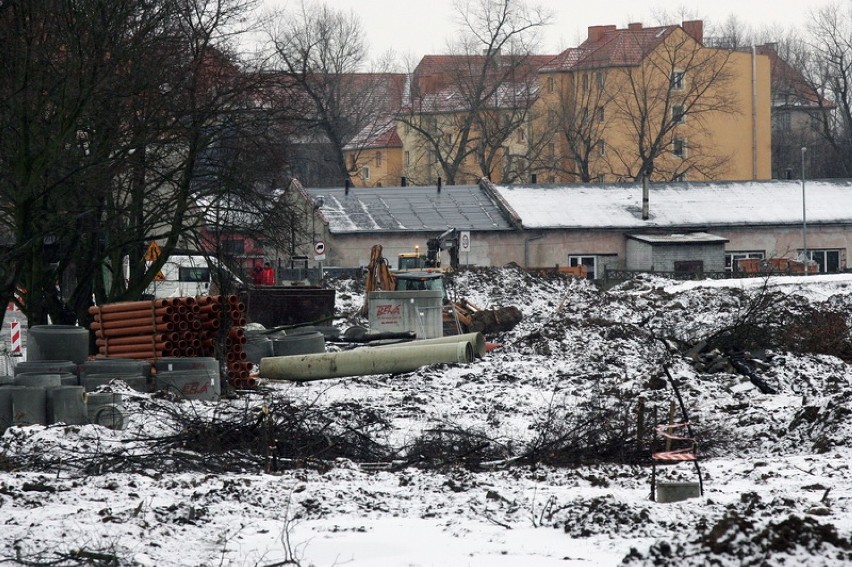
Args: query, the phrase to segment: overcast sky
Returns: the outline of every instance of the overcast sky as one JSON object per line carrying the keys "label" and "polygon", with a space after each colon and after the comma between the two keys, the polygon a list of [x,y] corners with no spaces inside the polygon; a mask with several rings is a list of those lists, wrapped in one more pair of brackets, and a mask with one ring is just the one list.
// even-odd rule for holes
{"label": "overcast sky", "polygon": [[[678,23],[684,11],[690,18],[705,20],[705,27],[711,23],[722,23],[733,13],[743,24],[760,27],[777,25],[787,28],[802,25],[810,19],[810,10],[826,5],[829,0],[712,0],[703,2],[676,0],[544,0],[539,3],[554,14],[552,22],[543,32],[543,53],[557,53],[567,47],[575,46],[585,39],[587,26],[614,24],[620,28],[631,22],[641,22],[647,25],[663,23]],[[400,59],[407,55],[418,58],[425,54],[445,53],[447,41],[457,28],[453,0],[328,0],[328,5],[341,10],[354,10],[360,17],[373,55],[390,50]],[[301,0],[263,0],[267,6],[277,8],[298,6]],[[673,15],[666,22],[660,22],[657,16],[661,11]],[[304,0],[309,4],[314,0]]]}

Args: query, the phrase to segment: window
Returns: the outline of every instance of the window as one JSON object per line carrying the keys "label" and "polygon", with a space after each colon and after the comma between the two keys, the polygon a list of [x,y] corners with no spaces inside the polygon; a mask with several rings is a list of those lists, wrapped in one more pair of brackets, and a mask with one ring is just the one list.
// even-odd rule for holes
{"label": "window", "polygon": [[791,116],[790,112],[784,111],[775,111],[773,117],[775,129],[782,131],[790,131],[792,125]]}
{"label": "window", "polygon": [[[808,258],[814,261],[818,264],[818,271],[821,273],[836,273],[841,271],[841,251],[836,249],[812,250],[808,249]],[[799,254],[803,253],[800,249]]]}
{"label": "window", "polygon": [[725,253],[725,270],[728,272],[739,271],[737,264],[738,260],[745,259],[764,259],[766,254],[762,251],[734,251]]}
{"label": "window", "polygon": [[602,71],[598,71],[596,74],[596,80],[598,88],[602,90],[605,85],[605,73]]}
{"label": "window", "polygon": [[598,122],[604,123],[605,119],[605,110],[603,106],[599,106],[597,110],[597,116]]}
{"label": "window", "polygon": [[404,157],[405,165],[410,165],[411,161],[410,157],[410,151],[406,150],[404,153]]}
{"label": "window", "polygon": [[679,173],[674,176],[673,181],[675,182],[682,183],[688,181],[688,178],[686,173]]}
{"label": "window", "polygon": [[682,105],[674,105],[672,108],[672,120],[674,124],[681,124],[685,123],[685,107]]}
{"label": "window", "polygon": [[583,74],[582,79],[582,87],[583,91],[588,91],[589,89],[589,78],[588,74]]}
{"label": "window", "polygon": [[222,242],[222,250],[223,254],[231,256],[244,255],[245,253],[245,241],[241,239],[224,239]]}
{"label": "window", "polygon": [[606,175],[602,173],[600,173],[596,175],[597,183],[602,184],[604,184],[606,181]]}
{"label": "window", "polygon": [[548,76],[547,79],[547,91],[550,92],[554,92],[555,88],[555,81],[553,76]]}
{"label": "window", "polygon": [[555,143],[549,143],[547,147],[548,149],[548,157],[551,159],[555,158],[556,151],[555,148]]}
{"label": "window", "polygon": [[599,140],[597,144],[600,157],[604,157],[606,154],[606,142],[603,140]]}
{"label": "window", "polygon": [[596,256],[576,255],[569,255],[569,266],[576,267],[582,265],[587,267],[587,279],[595,279],[596,275]]}
{"label": "window", "polygon": [[671,90],[683,90],[684,86],[684,71],[674,71],[671,76]]}
{"label": "window", "polygon": [[370,169],[367,165],[361,169],[361,175],[362,179],[366,181],[370,179]]}
{"label": "window", "polygon": [[188,282],[210,282],[210,269],[207,267],[189,267],[179,266],[179,272],[178,277],[179,281]]}
{"label": "window", "polygon": [[523,128],[519,128],[517,131],[517,142],[524,142],[525,138],[525,133]]}
{"label": "window", "polygon": [[686,158],[687,150],[687,146],[686,139],[677,137],[673,139],[672,148],[672,152],[674,155],[683,159]]}
{"label": "window", "polygon": [[376,166],[379,167],[383,166],[382,165],[382,158],[383,160],[382,152],[376,152],[375,157]]}

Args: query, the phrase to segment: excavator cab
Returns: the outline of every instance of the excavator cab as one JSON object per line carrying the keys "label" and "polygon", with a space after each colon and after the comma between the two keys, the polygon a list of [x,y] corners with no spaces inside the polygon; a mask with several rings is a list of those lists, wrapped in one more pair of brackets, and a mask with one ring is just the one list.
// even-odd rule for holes
{"label": "excavator cab", "polygon": [[442,292],[442,296],[446,299],[447,295],[442,274],[438,272],[399,272],[395,274],[396,278],[396,291],[421,291],[425,290]]}

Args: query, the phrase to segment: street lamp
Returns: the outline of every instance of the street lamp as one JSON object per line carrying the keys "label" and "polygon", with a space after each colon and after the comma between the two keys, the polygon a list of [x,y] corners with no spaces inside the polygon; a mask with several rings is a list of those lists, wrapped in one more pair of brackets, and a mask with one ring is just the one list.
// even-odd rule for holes
{"label": "street lamp", "polygon": [[801,149],[801,175],[802,197],[802,214],[803,252],[805,275],[808,275],[809,271],[808,267],[809,265],[807,238],[806,202],[805,181],[805,156],[807,149],[804,145]]}

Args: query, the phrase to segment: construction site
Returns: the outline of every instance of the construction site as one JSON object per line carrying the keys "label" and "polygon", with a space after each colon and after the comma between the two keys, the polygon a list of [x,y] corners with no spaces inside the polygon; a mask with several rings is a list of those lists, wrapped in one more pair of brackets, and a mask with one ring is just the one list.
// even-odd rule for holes
{"label": "construction site", "polygon": [[[238,298],[196,298],[192,306],[160,302],[145,316],[156,357],[120,358],[135,369],[110,376],[105,361],[139,348],[110,332],[112,308],[102,307],[93,328],[105,356],[82,361],[81,387],[102,407],[81,423],[10,424],[0,439],[4,470],[0,498],[6,519],[2,558],[38,564],[207,565],[213,563],[249,565],[564,565],[566,561],[597,565],[847,564],[852,558],[849,524],[852,480],[846,465],[852,433],[848,404],[852,389],[849,276],[775,276],[725,281],[681,282],[648,275],[604,291],[582,278],[503,268],[440,273],[449,284],[442,290],[404,290],[405,294],[446,292],[488,312],[514,306],[522,315],[510,329],[420,339],[412,329],[375,331],[370,324],[370,306],[386,300],[369,297],[367,278],[328,281],[336,294],[334,319],[321,325],[293,324],[261,338],[272,342],[273,355],[250,361],[262,341]],[[223,343],[182,344],[181,323],[227,338]],[[203,314],[214,311],[228,324],[211,331]],[[70,382],[67,370],[38,371]],[[427,300],[446,313],[454,307],[437,298]],[[118,320],[139,321],[139,310],[129,310]],[[221,378],[219,390],[204,387],[215,375]],[[443,315],[431,327],[444,333]],[[237,373],[249,367],[248,382]]]}

